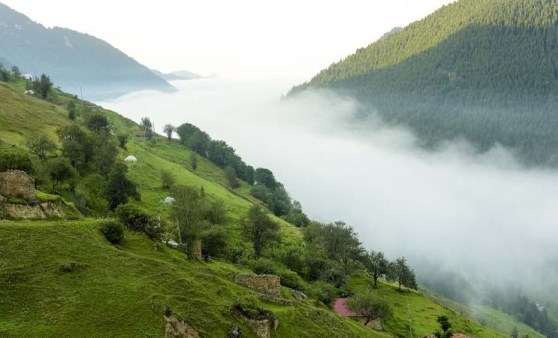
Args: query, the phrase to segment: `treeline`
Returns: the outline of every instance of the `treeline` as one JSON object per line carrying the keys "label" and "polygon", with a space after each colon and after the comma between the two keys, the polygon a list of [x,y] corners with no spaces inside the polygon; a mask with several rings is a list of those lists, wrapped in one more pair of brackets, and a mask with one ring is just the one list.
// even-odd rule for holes
{"label": "treeline", "polygon": [[[246,237],[253,245],[253,250],[249,251],[248,257],[246,252],[237,253],[231,260],[251,267],[258,274],[275,274],[280,276],[282,285],[304,292],[328,305],[335,297],[344,296],[353,296],[348,288],[349,277],[356,273],[367,272],[372,278],[371,288],[377,288],[381,278],[396,283],[399,290],[418,288],[415,273],[408,264],[405,258],[401,257],[393,261],[389,261],[382,252],[365,250],[352,226],[343,222],[325,223],[313,222],[303,230],[304,238],[304,244],[300,246],[289,245],[285,243],[281,244],[282,240],[279,236],[279,226],[263,213],[256,205],[248,214],[243,222]],[[254,254],[253,259],[249,257]]]}
{"label": "treeline", "polygon": [[265,168],[255,168],[245,163],[239,155],[237,155],[235,149],[229,145],[224,141],[212,139],[208,134],[197,127],[189,123],[185,123],[176,128],[171,125],[165,125],[164,130],[170,140],[174,131],[179,137],[180,143],[188,147],[197,154],[206,158],[221,168],[225,170],[227,180],[230,188],[234,189],[240,187],[237,178],[252,186],[252,195],[265,203],[270,210],[277,216],[285,218],[289,222],[299,227],[308,225],[311,222],[303,211],[300,203],[291,199],[283,184],[277,181],[272,171]]}
{"label": "treeline", "polygon": [[309,84],[293,89],[292,94],[309,87],[328,87],[354,96],[379,113],[390,123],[405,125],[413,129],[425,146],[435,146],[448,139],[466,138],[482,150],[501,144],[514,149],[527,164],[557,165],[558,137],[554,131],[558,126],[555,114],[558,102],[558,30],[555,3],[549,0],[543,1],[462,0],[447,6],[434,14],[357,52],[343,61],[328,68],[315,77]]}

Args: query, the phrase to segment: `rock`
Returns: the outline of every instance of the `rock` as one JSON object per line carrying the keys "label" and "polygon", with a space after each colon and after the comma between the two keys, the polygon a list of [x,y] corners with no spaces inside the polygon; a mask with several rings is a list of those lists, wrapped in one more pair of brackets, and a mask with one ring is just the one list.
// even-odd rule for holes
{"label": "rock", "polygon": [[232,322],[229,326],[228,332],[227,334],[227,338],[243,338],[243,335],[241,330],[238,326],[233,323]]}
{"label": "rock", "polygon": [[243,285],[252,289],[265,293],[279,296],[281,284],[280,283],[280,277],[273,275],[237,275],[233,278],[235,282]]}
{"label": "rock", "polygon": [[232,313],[243,322],[247,324],[255,335],[259,338],[271,338],[273,331],[277,330],[279,322],[275,315],[270,311],[260,307],[248,304],[235,304],[232,309]]}
{"label": "rock", "polygon": [[25,220],[58,219],[63,219],[69,216],[74,216],[79,214],[77,210],[61,201],[55,201],[53,202],[45,202],[38,204],[30,205],[5,203],[0,206],[0,217],[4,216],[10,219]]}
{"label": "rock", "polygon": [[293,290],[295,289],[291,290],[291,291],[295,298],[297,298],[299,300],[307,300],[308,298],[308,297],[304,292],[297,290]]}
{"label": "rock", "polygon": [[269,320],[264,320],[258,321],[254,320],[250,320],[249,319],[248,324],[254,333],[258,338],[271,338],[271,325]]}
{"label": "rock", "polygon": [[0,173],[0,195],[2,195],[9,198],[10,197],[20,198],[28,202],[36,202],[35,191],[35,183],[33,178],[26,173],[22,171],[14,170],[9,171],[3,172]]}
{"label": "rock", "polygon": [[200,338],[200,335],[189,325],[183,320],[173,314],[169,316],[164,316],[166,321],[165,332],[164,338]]}

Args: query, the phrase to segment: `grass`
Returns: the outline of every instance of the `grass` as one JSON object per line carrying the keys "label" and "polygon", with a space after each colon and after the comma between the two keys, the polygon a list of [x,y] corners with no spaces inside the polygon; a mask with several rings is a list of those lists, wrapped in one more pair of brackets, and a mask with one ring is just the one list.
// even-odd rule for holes
{"label": "grass", "polygon": [[[399,337],[409,337],[411,331],[414,337],[422,337],[432,334],[439,330],[439,326],[436,321],[438,316],[444,315],[448,317],[453,326],[454,333],[465,333],[479,338],[484,337],[490,338],[495,337],[504,337],[508,336],[486,327],[459,313],[443,306],[424,296],[419,292],[409,290],[399,291],[396,285],[385,282],[381,282],[377,290],[378,295],[388,301],[391,306],[393,313],[391,317],[384,321],[383,325],[387,331],[394,334]],[[359,274],[351,277],[349,289],[353,292],[361,292],[370,288],[372,284],[372,279],[365,275]]]}
{"label": "grass", "polygon": [[0,82],[0,140],[8,144],[23,147],[28,137],[34,133],[40,132],[49,135],[53,139],[57,139],[56,134],[56,130],[61,126],[69,124],[67,117],[67,111],[61,106],[26,95],[20,93],[7,84]]}
{"label": "grass", "polygon": [[37,190],[35,193],[37,199],[41,201],[41,202],[45,202],[58,201],[62,199],[60,196],[56,195],[50,194],[40,191]]}
{"label": "grass", "polygon": [[[253,337],[248,327],[233,317],[229,310],[235,300],[256,299],[258,294],[233,282],[231,276],[246,271],[225,263],[203,263],[187,261],[180,252],[161,246],[155,251],[152,242],[142,235],[127,233],[125,243],[121,250],[109,244],[101,235],[96,220],[66,222],[20,222],[0,223],[0,286],[0,337],[94,337],[110,335],[116,337],[161,337],[164,331],[163,311],[167,305],[205,337],[224,337],[229,324],[233,322],[240,326],[246,337]],[[327,310],[312,306],[311,302],[288,306],[272,305],[257,300],[257,304],[273,312],[280,321],[276,337],[379,337],[383,336],[348,319],[341,318]]]}
{"label": "grass", "polygon": [[476,321],[499,332],[510,334],[515,326],[520,333],[520,337],[528,334],[532,338],[544,338],[544,336],[529,326],[522,323],[516,320],[511,316],[503,312],[484,306],[467,306],[439,296],[433,295],[427,295],[433,300],[468,317],[472,318]]}

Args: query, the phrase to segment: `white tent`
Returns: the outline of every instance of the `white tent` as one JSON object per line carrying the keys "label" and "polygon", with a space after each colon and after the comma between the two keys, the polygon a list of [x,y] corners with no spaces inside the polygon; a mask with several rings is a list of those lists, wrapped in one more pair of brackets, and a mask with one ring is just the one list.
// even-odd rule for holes
{"label": "white tent", "polygon": [[131,155],[129,156],[125,159],[125,162],[131,163],[135,163],[137,162],[137,158],[134,156]]}
{"label": "white tent", "polygon": [[163,201],[164,204],[172,204],[176,201],[175,198],[171,197],[166,197]]}

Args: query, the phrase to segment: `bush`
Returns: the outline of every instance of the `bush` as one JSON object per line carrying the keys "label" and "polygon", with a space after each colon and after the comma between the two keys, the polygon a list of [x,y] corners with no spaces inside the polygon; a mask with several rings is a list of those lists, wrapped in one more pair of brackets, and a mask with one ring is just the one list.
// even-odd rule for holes
{"label": "bush", "polygon": [[275,319],[274,313],[261,307],[252,304],[252,302],[248,303],[235,302],[232,307],[233,311],[238,313],[244,317],[253,320],[261,321],[262,320],[268,320],[272,323]]}
{"label": "bush", "polygon": [[138,231],[143,232],[148,224],[149,225],[151,217],[143,210],[133,205],[127,204],[119,205],[116,209],[116,214],[121,223],[125,225],[129,230],[134,231]]}
{"label": "bush", "polygon": [[157,219],[138,207],[128,204],[120,205],[116,208],[116,214],[121,223],[125,225],[131,231],[143,232],[151,239],[158,239],[162,230],[162,226],[159,219]]}
{"label": "bush", "polygon": [[262,259],[248,261],[248,263],[251,269],[257,274],[263,274],[278,275],[278,271],[281,269],[276,262],[273,261],[265,258],[260,258]]}
{"label": "bush", "polygon": [[160,220],[153,217],[150,217],[149,223],[145,226],[143,232],[152,240],[159,240],[162,232],[162,224]]}
{"label": "bush", "polygon": [[318,300],[324,304],[329,306],[338,295],[336,288],[331,284],[322,281],[318,281],[307,286],[306,291],[309,297]]}
{"label": "bush", "polygon": [[285,268],[278,271],[277,275],[281,278],[281,285],[282,285],[289,288],[301,291],[305,291],[305,286],[303,281],[301,277],[295,272],[292,271]]}
{"label": "bush", "polygon": [[15,150],[0,149],[0,173],[9,170],[21,170],[31,175],[34,171],[32,162],[27,153]]}
{"label": "bush", "polygon": [[213,227],[209,230],[208,230],[202,234],[202,253],[204,256],[217,257],[224,257],[228,250],[228,245],[229,235],[225,229],[220,227]]}
{"label": "bush", "polygon": [[305,272],[305,261],[303,256],[304,254],[303,249],[299,248],[295,248],[289,247],[280,254],[280,261],[291,270],[302,276]]}
{"label": "bush", "polygon": [[171,189],[174,184],[176,180],[174,175],[173,175],[171,171],[164,169],[161,172],[161,177],[162,185],[163,189]]}
{"label": "bush", "polygon": [[118,222],[114,220],[109,220],[101,223],[100,229],[104,236],[110,243],[115,244],[121,244],[124,239],[124,229],[122,225]]}

